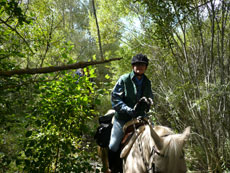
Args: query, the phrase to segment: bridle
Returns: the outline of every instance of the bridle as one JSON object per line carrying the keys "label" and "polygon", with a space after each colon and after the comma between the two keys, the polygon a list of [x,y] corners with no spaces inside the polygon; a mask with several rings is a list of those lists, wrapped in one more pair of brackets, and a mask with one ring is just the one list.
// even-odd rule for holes
{"label": "bridle", "polygon": [[[153,164],[154,155],[156,154],[162,157],[166,157],[158,151],[157,150],[155,147],[156,146],[153,146],[150,153],[149,164],[147,163],[146,159],[144,159],[143,149],[142,148],[140,138],[137,138],[139,151],[140,151],[142,159],[145,165],[146,169],[148,173],[158,173],[156,169],[155,164]],[[146,124],[151,125],[151,123],[149,119],[138,118],[139,121],[143,121],[145,125]],[[134,128],[134,131],[137,136],[137,129],[135,123],[133,124]],[[166,136],[165,134],[164,138]]]}
{"label": "bridle", "polygon": [[[144,156],[143,150],[141,144],[140,138],[137,138],[139,151],[140,151],[142,159],[146,168],[147,172],[148,173],[160,173],[155,166],[154,162],[153,164],[154,156],[157,155],[163,158],[167,158],[169,156],[166,156],[158,151],[156,148],[156,146],[153,146],[151,150],[149,160],[149,164],[146,160]],[[137,120],[142,121],[146,124],[151,125],[151,123],[149,119],[145,120],[147,119],[140,118]],[[134,128],[134,132],[137,136],[137,129],[135,125],[135,123],[133,124]],[[184,157],[184,152],[182,152],[182,156],[179,158],[183,159]],[[167,135],[160,136],[162,137],[166,137],[170,135],[171,134],[167,134]]]}
{"label": "bridle", "polygon": [[[169,156],[164,156],[166,155],[160,153],[156,148],[157,147],[153,146],[152,149],[150,156],[150,158],[154,156],[156,154],[161,157],[166,158]],[[150,163],[152,163],[152,167],[149,169],[153,169],[152,170],[152,172],[151,171],[151,170],[146,170],[148,171],[146,172],[154,173],[160,173],[160,170],[159,172],[155,166],[155,164],[153,164],[153,160],[152,159]],[[180,159],[184,159],[184,154],[185,156],[183,149],[182,151],[182,156],[181,154]],[[165,136],[161,136],[164,137],[169,136],[167,135],[163,135]]]}
{"label": "bridle", "polygon": [[[165,155],[160,153],[156,148],[157,147],[153,146],[150,153],[150,160],[149,165],[152,165],[148,167],[145,168],[147,168],[147,172],[152,173],[160,173],[155,166],[155,164],[153,162],[154,157],[157,153],[158,156],[165,158],[163,157],[168,157],[166,156]],[[165,136],[161,136],[164,137],[169,136],[167,135],[163,135]]]}

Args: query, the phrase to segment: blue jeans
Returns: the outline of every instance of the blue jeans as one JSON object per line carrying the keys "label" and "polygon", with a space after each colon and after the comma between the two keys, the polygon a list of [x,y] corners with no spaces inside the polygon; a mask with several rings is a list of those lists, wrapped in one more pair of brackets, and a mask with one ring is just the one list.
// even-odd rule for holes
{"label": "blue jeans", "polygon": [[109,149],[113,151],[114,152],[118,151],[120,146],[121,141],[124,135],[123,131],[123,127],[126,122],[127,121],[121,120],[116,119],[116,118],[115,116],[112,129],[110,138]]}

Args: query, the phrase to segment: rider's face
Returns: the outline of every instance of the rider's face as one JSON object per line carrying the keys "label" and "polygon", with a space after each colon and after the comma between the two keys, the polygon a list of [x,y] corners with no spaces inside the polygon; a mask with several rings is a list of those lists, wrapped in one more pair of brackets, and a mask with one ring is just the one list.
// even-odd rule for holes
{"label": "rider's face", "polygon": [[132,64],[134,65],[132,66],[135,73],[139,75],[140,75],[144,74],[147,68],[147,65],[144,63],[134,63],[136,64]]}

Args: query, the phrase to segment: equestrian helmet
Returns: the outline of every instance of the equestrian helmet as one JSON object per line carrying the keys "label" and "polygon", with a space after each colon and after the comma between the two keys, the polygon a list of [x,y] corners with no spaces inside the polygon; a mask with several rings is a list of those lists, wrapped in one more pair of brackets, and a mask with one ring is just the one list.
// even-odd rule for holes
{"label": "equestrian helmet", "polygon": [[133,57],[131,61],[132,66],[133,65],[137,63],[142,63],[146,64],[147,67],[148,65],[149,60],[146,55],[140,54],[138,54],[134,56]]}

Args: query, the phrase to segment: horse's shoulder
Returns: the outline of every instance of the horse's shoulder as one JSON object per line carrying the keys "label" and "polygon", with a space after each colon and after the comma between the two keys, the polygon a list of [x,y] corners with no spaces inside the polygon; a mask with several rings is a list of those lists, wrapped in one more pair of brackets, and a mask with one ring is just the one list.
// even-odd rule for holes
{"label": "horse's shoulder", "polygon": [[156,125],[158,126],[154,126],[154,129],[156,133],[160,136],[162,136],[174,134],[172,130],[169,128],[164,126]]}

